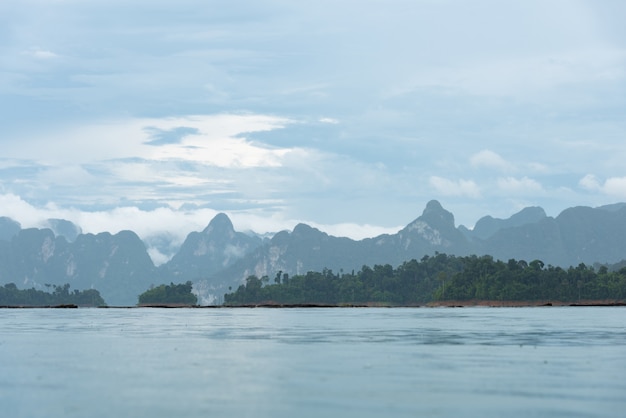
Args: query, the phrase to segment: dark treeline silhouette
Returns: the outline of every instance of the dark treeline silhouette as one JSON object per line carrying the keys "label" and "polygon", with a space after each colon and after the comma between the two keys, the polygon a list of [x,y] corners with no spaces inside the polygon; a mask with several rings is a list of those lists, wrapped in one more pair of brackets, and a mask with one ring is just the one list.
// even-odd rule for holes
{"label": "dark treeline silhouette", "polygon": [[394,269],[391,265],[363,266],[360,271],[347,273],[328,270],[290,277],[278,271],[271,285],[269,277],[248,276],[244,285],[224,296],[225,305],[264,304],[326,304],[331,305],[354,304],[375,304],[408,306],[421,305],[429,302],[450,300],[467,301],[472,300],[495,301],[556,301],[573,303],[583,300],[626,300],[626,268],[611,272],[604,266],[595,269],[584,264],[566,269],[545,265],[540,259],[529,262],[511,259],[507,262],[495,260],[490,256],[471,256],[459,257],[440,254],[434,256],[424,256],[420,261],[414,260],[408,261]]}
{"label": "dark treeline silhouette", "polygon": [[104,306],[105,302],[98,291],[94,289],[90,289],[81,291],[77,290],[70,291],[70,285],[66,284],[62,286],[52,285],[45,285],[53,288],[52,293],[34,289],[35,288],[20,290],[13,282],[0,287],[0,306],[16,306],[35,307],[48,306],[71,305],[90,307]]}
{"label": "dark treeline silhouette", "polygon": [[139,305],[172,304],[179,305],[197,305],[197,297],[192,292],[192,281],[187,281],[186,283],[182,284],[159,285],[150,289],[138,296]]}

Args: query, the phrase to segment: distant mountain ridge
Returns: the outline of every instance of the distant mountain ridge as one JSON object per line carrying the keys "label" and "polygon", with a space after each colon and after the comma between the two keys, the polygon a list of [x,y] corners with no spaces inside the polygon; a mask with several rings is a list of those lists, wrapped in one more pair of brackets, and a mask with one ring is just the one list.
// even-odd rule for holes
{"label": "distant mountain ridge", "polygon": [[547,218],[545,211],[539,207],[528,207],[506,219],[497,219],[490,216],[485,216],[478,221],[469,235],[475,237],[482,239],[486,239],[490,237],[498,231],[503,229],[522,226],[528,224],[535,223]]}
{"label": "distant mountain ridge", "polygon": [[170,261],[160,267],[161,275],[170,275],[178,279],[179,277],[193,281],[201,279],[213,274],[229,266],[262,244],[262,240],[257,237],[250,236],[240,232],[236,232],[231,221],[226,214],[220,213],[214,217],[202,232],[190,232],[179,250]]}
{"label": "distant mountain ridge", "polygon": [[218,292],[236,287],[249,275],[273,277],[279,271],[290,274],[302,274],[308,271],[320,271],[325,268],[337,271],[359,269],[364,265],[385,264],[398,265],[407,260],[420,258],[437,252],[458,255],[489,255],[505,261],[512,258],[530,261],[538,259],[547,264],[565,267],[582,263],[615,263],[626,258],[626,206],[594,209],[581,207],[566,209],[557,218],[547,217],[542,207],[527,208],[507,219],[483,218],[474,231],[454,226],[454,217],[436,201],[431,201],[427,205],[422,215],[395,234],[387,234],[358,241],[330,236],[323,232],[302,224],[296,226],[292,232],[284,231],[278,234],[266,244],[236,262],[230,267],[203,281]]}
{"label": "distant mountain ridge", "polygon": [[97,288],[110,305],[135,305],[138,295],[153,285],[193,281],[195,290],[205,303],[215,303],[225,292],[238,286],[250,275],[274,277],[278,272],[290,275],[322,270],[347,271],[359,269],[364,265],[389,264],[396,266],[409,259],[418,259],[436,252],[457,255],[490,255],[497,259],[540,260],[547,264],[565,267],[582,263],[616,263],[626,258],[626,204],[620,203],[595,208],[575,207],[564,210],[556,218],[548,217],[541,207],[526,208],[507,219],[497,219],[487,216],[480,219],[473,230],[455,226],[454,215],[434,200],[429,202],[420,216],[396,233],[359,240],[333,236],[305,224],[299,224],[291,231],[282,231],[267,239],[235,231],[232,223],[226,214],[218,214],[203,231],[190,233],[170,261],[156,267],[148,255],[145,244],[132,230],[117,233],[83,234],[77,226],[65,220],[50,220],[44,229],[22,229],[18,223],[6,217],[0,217],[0,283],[13,282],[23,287],[70,283],[73,289]]}
{"label": "distant mountain ridge", "polygon": [[45,285],[55,284],[60,285],[67,283],[74,289],[79,290],[94,288],[99,291],[107,303],[118,305],[134,305],[138,294],[154,283],[158,283],[157,271],[146,251],[145,245],[133,231],[123,231],[114,235],[107,233],[78,235],[74,242],[68,242],[64,236],[56,236],[51,229],[40,229],[30,228],[21,230],[9,241],[0,241],[0,283],[16,283],[20,288],[36,287],[43,289]]}

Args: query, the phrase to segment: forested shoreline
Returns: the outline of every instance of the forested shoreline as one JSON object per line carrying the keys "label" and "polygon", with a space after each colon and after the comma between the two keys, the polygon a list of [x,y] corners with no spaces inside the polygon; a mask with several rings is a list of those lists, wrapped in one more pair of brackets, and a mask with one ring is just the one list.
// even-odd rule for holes
{"label": "forested shoreline", "polygon": [[27,289],[18,289],[14,283],[10,283],[0,287],[0,306],[11,307],[40,307],[53,306],[72,305],[86,307],[94,307],[105,306],[106,304],[98,291],[94,289],[89,289],[81,291],[77,290],[70,291],[70,284],[61,285],[48,285],[54,290],[51,292],[47,292],[33,288]]}
{"label": "forested shoreline", "polygon": [[193,306],[197,304],[197,296],[192,293],[192,287],[193,285],[191,281],[187,281],[186,283],[182,284],[159,285],[150,289],[138,296],[138,305],[142,306],[161,305],[159,304],[186,306]]}
{"label": "forested shoreline", "polygon": [[544,300],[572,304],[582,301],[597,301],[601,300],[626,301],[626,268],[610,272],[605,265],[595,269],[582,263],[575,267],[564,268],[544,265],[540,260],[527,261],[511,259],[507,262],[495,260],[490,256],[471,256],[459,257],[442,254],[431,256],[425,256],[420,260],[410,260],[395,268],[390,265],[363,266],[358,272],[334,272],[326,269],[321,272],[310,272],[292,277],[279,271],[274,278],[250,276],[246,279],[246,283],[231,293],[224,295],[224,306],[259,304],[301,305],[306,304],[329,305],[365,305],[418,306],[445,301],[472,302],[482,301],[507,302],[528,302],[533,305]]}
{"label": "forested shoreline", "polygon": [[[336,273],[329,269],[292,276],[280,271],[272,278],[251,276],[233,292],[225,294],[223,306],[247,306],[251,305],[286,306],[384,306],[469,305],[514,306],[518,305],[559,304],[626,303],[626,266],[612,272],[605,266],[592,267],[582,263],[575,267],[564,268],[546,265],[540,260],[527,261],[511,259],[506,262],[497,260],[490,256],[456,256],[437,253],[433,256],[425,256],[421,259],[407,261],[395,268],[388,264],[363,267],[358,271]],[[50,285],[52,293],[33,288],[20,290],[13,282],[0,287],[0,307],[22,306],[29,307],[70,305],[95,307],[107,305],[96,289],[70,291],[70,285]],[[196,306],[198,300],[192,289],[192,282],[181,284],[160,285],[147,290],[138,297],[138,305]]]}

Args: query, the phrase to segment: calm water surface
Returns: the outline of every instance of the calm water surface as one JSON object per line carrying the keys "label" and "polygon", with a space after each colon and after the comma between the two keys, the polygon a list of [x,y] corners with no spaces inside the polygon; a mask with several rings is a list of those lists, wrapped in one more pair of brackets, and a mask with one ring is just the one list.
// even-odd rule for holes
{"label": "calm water surface", "polygon": [[626,308],[450,308],[240,309],[156,309],[0,310],[0,415],[8,417],[158,417],[253,416],[262,417],[373,416],[590,417],[623,416],[626,412]]}

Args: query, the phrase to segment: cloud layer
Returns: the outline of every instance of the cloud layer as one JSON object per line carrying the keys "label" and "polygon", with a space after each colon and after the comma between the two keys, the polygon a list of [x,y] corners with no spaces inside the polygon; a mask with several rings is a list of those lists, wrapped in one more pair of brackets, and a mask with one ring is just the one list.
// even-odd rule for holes
{"label": "cloud layer", "polygon": [[621,17],[626,15],[626,7],[619,2],[529,0],[518,5],[491,0],[444,2],[398,0],[390,3],[346,1],[289,4],[276,0],[240,4],[222,1],[78,1],[10,0],[0,3],[0,193],[8,203],[3,210],[25,218],[54,209],[82,221],[84,230],[116,228],[108,219],[138,218],[152,220],[178,218],[167,224],[184,231],[205,225],[220,210],[249,221],[251,229],[271,231],[303,221],[356,236],[392,229],[416,219],[429,199],[438,199],[456,215],[457,222],[471,226],[483,215],[506,217],[527,205],[540,205],[553,215],[572,205],[600,205],[624,199],[626,114],[626,33]]}

